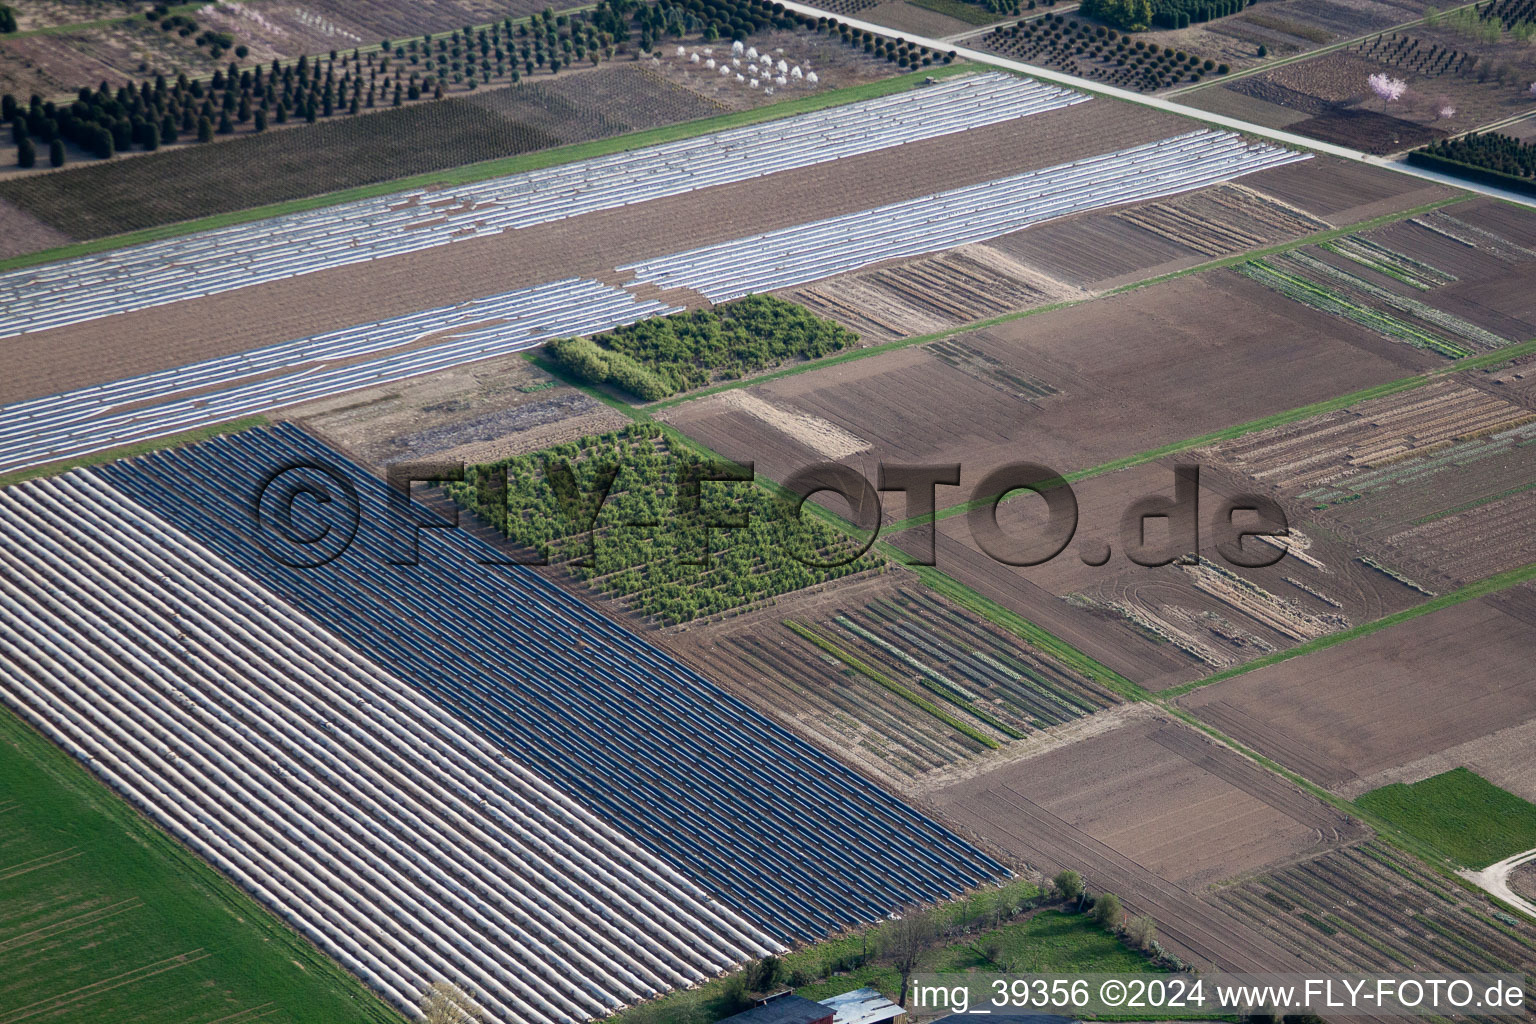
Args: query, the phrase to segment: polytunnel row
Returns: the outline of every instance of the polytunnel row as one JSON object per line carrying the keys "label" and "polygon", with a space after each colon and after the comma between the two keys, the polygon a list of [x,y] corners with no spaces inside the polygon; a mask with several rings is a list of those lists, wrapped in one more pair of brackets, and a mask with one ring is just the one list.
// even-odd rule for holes
{"label": "polytunnel row", "polygon": [[715,303],[804,283],[890,259],[914,256],[998,237],[1045,220],[1129,202],[1143,201],[1194,189],[1308,157],[1286,149],[1247,142],[1233,133],[1202,130],[1060,165],[627,265],[618,269],[637,274],[630,287],[646,284],[666,289],[691,287]]}
{"label": "polytunnel row", "polygon": [[[681,310],[596,281],[572,278],[417,313],[409,314],[62,394],[20,402],[0,408],[0,473],[175,433],[357,389],[389,383],[454,366],[526,350],[555,337],[594,333]],[[409,348],[423,337],[452,335],[427,346]],[[337,367],[325,364],[371,356],[378,357]]]}
{"label": "polytunnel row", "polygon": [[[367,524],[385,516],[386,488],[301,431],[287,426],[249,432],[100,469],[113,483],[270,586],[383,665],[453,710],[514,757],[780,939],[811,939],[848,925],[875,920],[907,904],[955,896],[969,887],[1003,878],[1007,870],[941,827],[524,567],[484,565],[501,556],[463,531],[430,531],[421,567],[389,565],[399,552]],[[250,508],[257,486],[273,469],[299,462],[322,463],[352,479],[362,501],[362,528],[343,554],[320,569],[291,569],[267,557],[252,532]],[[295,515],[305,533],[315,525]]]}
{"label": "polytunnel row", "polygon": [[6,668],[0,697],[135,804],[407,1013],[434,979],[458,982],[501,1021],[578,1021],[716,973],[779,944],[490,744],[455,717],[364,658],[208,550],[192,542],[87,472],[0,490],[0,664]]}
{"label": "polytunnel row", "polygon": [[37,331],[452,243],[459,240],[652,200],[943,136],[1085,101],[1082,94],[1007,74],[991,73],[958,78],[933,86],[632,151],[447,189],[420,189],[227,227],[0,275],[0,337]]}

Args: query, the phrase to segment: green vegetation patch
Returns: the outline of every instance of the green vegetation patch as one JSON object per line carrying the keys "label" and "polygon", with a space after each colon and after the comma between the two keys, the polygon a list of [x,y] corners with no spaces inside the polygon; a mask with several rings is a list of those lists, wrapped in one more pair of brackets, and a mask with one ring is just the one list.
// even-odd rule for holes
{"label": "green vegetation patch", "polygon": [[176,1024],[236,1019],[272,1022],[402,1022],[353,978],[285,927],[194,855],[148,824],[78,764],[4,709],[0,711],[0,883],[0,944],[6,969],[0,973],[0,1004],[7,1020],[110,1021],[114,1024]]}
{"label": "green vegetation patch", "polygon": [[[1132,948],[1097,923],[1091,914],[1074,914],[1055,909],[1037,909],[1041,894],[1027,881],[1018,879],[997,890],[985,890],[925,914],[929,948],[917,958],[913,973],[963,973],[1062,972],[1153,973],[1160,970],[1149,955]],[[612,1017],[604,1024],[699,1024],[727,1016],[750,1006],[749,990],[791,988],[802,997],[819,1000],[864,987],[873,987],[894,1000],[901,990],[901,972],[890,955],[902,922],[891,922],[798,949],[779,957],[753,963],[744,970],[689,991],[677,992]]]}
{"label": "green vegetation patch", "polygon": [[754,295],[715,307],[649,319],[588,338],[555,339],[546,349],[561,368],[585,383],[612,386],[644,400],[653,401],[722,380],[733,379],[795,360],[813,360],[857,345],[860,336],[832,321],[820,318],[796,304],[770,296]]}
{"label": "green vegetation patch", "polygon": [[1356,801],[1360,806],[1464,866],[1478,870],[1525,850],[1536,848],[1536,806],[1504,790],[1467,769],[1458,768],[1411,785],[1392,784],[1363,795]]}
{"label": "green vegetation patch", "polygon": [[675,448],[657,425],[640,422],[620,431],[469,469],[464,481],[447,485],[448,495],[519,545],[566,569],[601,592],[624,598],[634,610],[669,625],[757,604],[804,587],[884,567],[884,560],[861,552],[854,542],[819,517],[804,515],[751,480],[718,479],[742,472],[735,466]]}

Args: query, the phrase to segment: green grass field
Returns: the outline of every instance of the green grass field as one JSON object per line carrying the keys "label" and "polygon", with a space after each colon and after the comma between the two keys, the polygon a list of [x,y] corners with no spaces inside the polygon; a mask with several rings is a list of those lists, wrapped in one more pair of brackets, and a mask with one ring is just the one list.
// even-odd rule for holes
{"label": "green grass field", "polygon": [[[1059,972],[1156,973],[1148,956],[1130,947],[1098,926],[1088,914],[1070,914],[1057,910],[1043,910],[1028,919],[1007,923],[996,929],[972,934],[936,947],[918,972],[998,972],[1006,967],[1009,972]],[[892,999],[900,992],[901,974],[878,956],[878,935],[862,933],[824,941],[789,953],[782,957],[780,984],[786,983],[803,997],[818,1000],[863,987],[874,987]],[[730,994],[732,978],[715,980],[693,991],[678,992],[613,1017],[603,1024],[690,1024],[717,1019],[733,1011]],[[1020,893],[1029,887],[1018,880],[1007,888]],[[985,948],[998,958],[992,961],[981,951]]]}
{"label": "green grass field", "polygon": [[1504,790],[1465,768],[1458,768],[1411,785],[1392,784],[1358,797],[1357,804],[1464,866],[1478,870],[1525,850],[1536,848],[1536,806]]}
{"label": "green grass field", "polygon": [[403,1024],[401,1019],[338,966],[286,928],[198,858],[147,823],[85,769],[5,709],[0,709],[0,984],[0,1021],[79,1022],[83,1024],[190,1024],[252,1022]]}

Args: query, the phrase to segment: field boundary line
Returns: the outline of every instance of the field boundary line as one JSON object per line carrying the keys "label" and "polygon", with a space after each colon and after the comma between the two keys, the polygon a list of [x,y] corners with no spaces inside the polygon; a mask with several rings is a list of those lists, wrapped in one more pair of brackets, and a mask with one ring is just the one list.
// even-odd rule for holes
{"label": "field boundary line", "polygon": [[48,776],[63,790],[121,830],[121,841],[147,850],[175,874],[178,899],[204,899],[213,902],[253,936],[253,943],[275,942],[305,972],[325,980],[336,995],[350,997],[358,1019],[372,1024],[405,1024],[405,1019],[381,1000],[371,988],[309,942],[190,849],[159,828],[77,760],[8,708],[0,708],[0,762],[9,757],[23,759]]}
{"label": "field boundary line", "polygon": [[[1302,151],[1322,154],[1391,171],[1471,193],[1484,195],[1528,208],[1536,208],[1536,199],[1498,188],[1409,165],[1400,160],[1368,154],[1362,151],[1186,105],[1160,95],[1144,94],[980,50],[949,44],[934,38],[898,31],[872,22],[841,16],[839,23],[889,39],[897,39],[954,55],[963,59],[1087,93],[1181,116],[1191,121]],[[779,0],[787,10],[811,16],[827,16],[825,11],[795,0]]]}
{"label": "field boundary line", "polygon": [[110,251],[136,245],[402,192],[434,185],[464,185],[696,137],[718,131],[757,124],[919,88],[928,77],[945,78],[984,70],[973,64],[959,61],[940,68],[931,68],[755,108],[521,154],[325,193],[94,239],[84,240],[0,260],[0,272]]}
{"label": "field boundary line", "polygon": [[1191,692],[1250,672],[1338,645],[1418,617],[1507,589],[1536,578],[1536,562],[1476,581],[1454,591],[1431,598],[1410,608],[1334,633],[1323,636],[1293,647],[1161,692],[1159,696],[1171,700]]}
{"label": "field boundary line", "polygon": [[30,480],[56,476],[74,469],[105,464],[123,459],[207,440],[214,437],[269,425],[268,415],[258,414],[188,430],[177,434],[144,440],[73,458],[20,470],[0,476],[0,488]]}
{"label": "field boundary line", "polygon": [[[1393,826],[1229,736],[1175,702],[1187,690],[1183,687],[1152,693],[1048,631],[982,595],[934,567],[907,565],[893,555],[891,545],[882,541],[871,545],[898,568],[911,572],[932,591],[991,622],[1131,702],[1143,702],[1160,709],[1325,803],[1367,824],[1382,839],[1469,893],[1486,897],[1506,909],[1508,905],[1481,890],[1436,860],[1431,850]],[[637,421],[657,425],[667,437],[695,451],[719,458],[715,452],[685,436],[672,425],[652,420],[644,409],[631,406],[590,386],[571,380],[531,351],[523,356],[559,379]],[[1481,582],[1481,595],[1464,595],[1460,601],[1493,592],[1536,575],[1536,563]],[[819,513],[850,536],[858,537],[858,529],[824,508],[810,503],[813,513]],[[1509,357],[1508,349],[1476,358],[1481,364]],[[756,481],[774,494],[782,491],[768,481]],[[1346,634],[1339,634],[1323,647],[1344,641]],[[1346,632],[1349,639],[1373,623]],[[1494,581],[1517,575],[1523,578],[1492,585]],[[1460,591],[1437,600],[1452,603]],[[1305,651],[1294,647],[1285,657],[1298,656]],[[1536,349],[1536,340],[1520,347]],[[1425,614],[1424,607],[1408,611]]]}
{"label": "field boundary line", "polygon": [[[1298,54],[1257,65],[1210,81],[1193,84],[1169,90],[1161,94],[1168,97],[1180,96],[1303,61],[1328,54],[1375,37],[1416,27],[1427,22],[1429,17],[1422,17],[1351,38],[1327,44]],[[1475,8],[1485,0],[1474,1],[1449,8],[1440,13],[1441,17],[1468,8]]]}
{"label": "field boundary line", "polygon": [[1403,211],[1387,214],[1341,227],[1327,229],[1288,241],[1212,260],[1184,269],[1129,283],[1081,298],[1069,299],[985,318],[923,334],[850,350],[820,359],[803,361],[753,376],[709,386],[644,405],[646,409],[661,410],[721,393],[903,348],[924,344],[1038,315],[1060,310],[1187,276],[1223,269],[1243,262],[1289,251],[1306,245],[1319,244],[1362,231],[1367,231],[1470,200],[1470,196],[1452,196]]}

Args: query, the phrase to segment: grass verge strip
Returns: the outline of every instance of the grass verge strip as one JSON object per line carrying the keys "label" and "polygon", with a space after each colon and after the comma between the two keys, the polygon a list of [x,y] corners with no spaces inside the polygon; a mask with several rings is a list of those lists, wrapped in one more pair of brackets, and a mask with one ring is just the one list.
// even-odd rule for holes
{"label": "grass verge strip", "polygon": [[1283,651],[1277,652],[1162,692],[1160,696],[1170,700],[1197,689],[1259,669],[1334,646],[1403,622],[1536,579],[1536,562],[1497,574],[1399,612],[1341,631],[1323,636]]}

